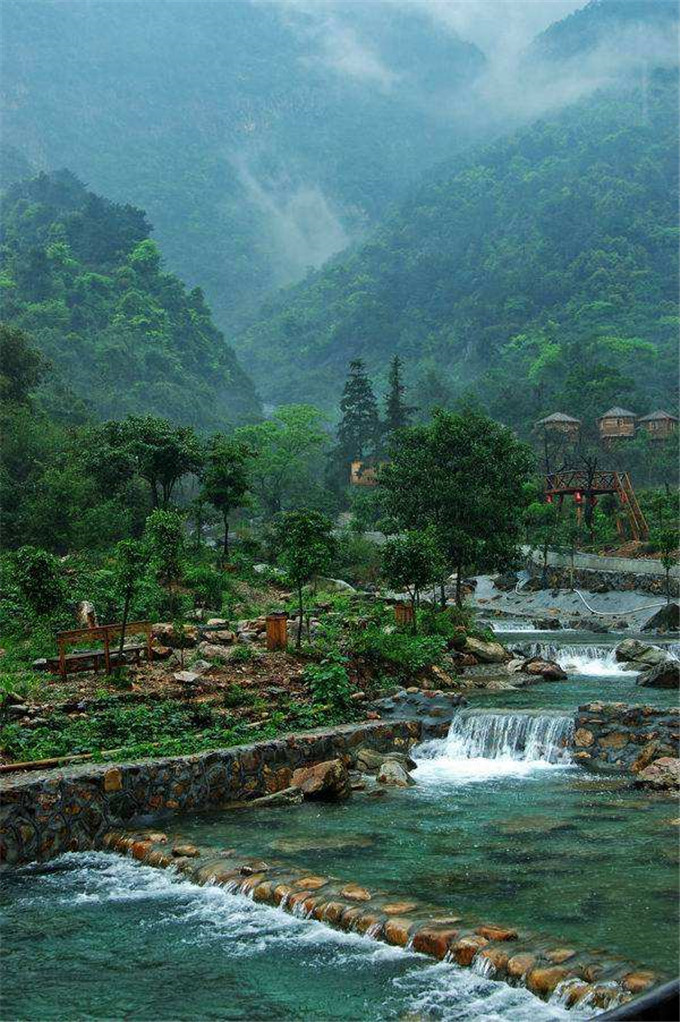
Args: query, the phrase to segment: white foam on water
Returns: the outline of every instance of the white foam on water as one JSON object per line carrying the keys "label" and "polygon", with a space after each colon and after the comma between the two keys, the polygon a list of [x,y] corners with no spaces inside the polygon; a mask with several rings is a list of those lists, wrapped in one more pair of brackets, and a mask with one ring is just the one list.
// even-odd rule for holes
{"label": "white foam on water", "polygon": [[478,974],[472,969],[463,969],[454,965],[440,963],[418,971],[412,971],[394,980],[394,985],[407,995],[410,1009],[416,1017],[453,1022],[561,1022],[568,1019],[574,1020],[592,1016],[592,1011],[586,1016],[577,1009],[568,1010],[561,1005],[544,1003],[525,989],[490,980]]}
{"label": "white foam on water", "polygon": [[445,739],[423,743],[415,752],[417,764],[416,777],[418,781],[466,783],[497,777],[522,777],[538,771],[561,769],[573,765],[568,747],[573,729],[573,719],[562,714],[526,711],[506,711],[464,710],[457,714]]}

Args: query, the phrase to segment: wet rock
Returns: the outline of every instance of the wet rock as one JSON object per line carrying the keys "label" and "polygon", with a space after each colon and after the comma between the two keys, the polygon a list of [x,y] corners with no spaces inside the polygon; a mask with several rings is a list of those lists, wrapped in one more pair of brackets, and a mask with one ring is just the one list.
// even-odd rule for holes
{"label": "wet rock", "polygon": [[672,602],[659,610],[642,626],[641,630],[645,631],[672,632],[680,630],[680,603]]}
{"label": "wet rock", "polygon": [[427,925],[418,930],[412,937],[412,947],[418,952],[431,955],[440,959],[444,958],[448,952],[452,942],[458,937],[459,929]]}
{"label": "wet rock", "polygon": [[501,663],[511,658],[505,649],[499,642],[478,639],[472,636],[467,636],[463,648],[463,652],[471,654],[481,663]]}
{"label": "wet rock", "polygon": [[386,760],[381,766],[377,776],[377,782],[388,786],[405,787],[416,785],[413,779],[399,762],[392,760]]}
{"label": "wet rock", "polygon": [[500,977],[505,973],[509,959],[509,955],[500,948],[484,948],[479,953],[479,958],[483,959],[489,962],[492,968],[492,973],[494,977]]}
{"label": "wet rock", "polygon": [[635,781],[636,785],[657,790],[677,790],[680,786],[680,758],[672,757],[663,757],[658,759],[641,771]]}
{"label": "wet rock", "polygon": [[675,750],[668,745],[657,740],[648,743],[643,748],[640,754],[633,763],[631,767],[631,772],[638,774],[645,769],[656,760],[662,758],[673,757]]}
{"label": "wet rock", "polygon": [[527,978],[526,985],[531,992],[543,998],[547,998],[553,992],[557,985],[566,979],[569,974],[569,970],[559,965],[531,969]]}
{"label": "wet rock", "polygon": [[515,940],[519,937],[516,930],[492,924],[484,924],[476,928],[475,932],[488,940],[501,942]]}
{"label": "wet rock", "polygon": [[644,687],[648,687],[668,689],[678,689],[680,686],[680,661],[672,660],[667,660],[646,671],[639,676],[637,680],[637,684]]}
{"label": "wet rock", "polygon": [[300,768],[294,771],[292,778],[292,785],[301,789],[305,797],[309,799],[332,800],[347,799],[351,793],[351,788],[347,766],[339,759],[334,759],[317,764],[313,766]]}
{"label": "wet rock", "polygon": [[417,902],[407,901],[399,901],[386,904],[382,907],[382,911],[389,916],[402,916],[414,910],[417,906]]}
{"label": "wet rock", "polygon": [[364,747],[358,750],[356,759],[357,767],[365,773],[374,773],[378,771],[386,761],[393,761],[399,763],[406,769],[415,769],[417,764],[408,754],[397,751],[384,752],[380,752],[370,748]]}
{"label": "wet rock", "polygon": [[574,742],[575,746],[582,748],[591,746],[594,741],[594,736],[592,732],[585,728],[578,728],[574,734]]}
{"label": "wet rock", "polygon": [[296,887],[308,890],[317,890],[327,885],[329,882],[328,878],[319,876],[305,876],[294,883]]}
{"label": "wet rock", "polygon": [[340,891],[341,896],[351,901],[360,902],[371,901],[371,894],[367,889],[355,883],[348,883]]}
{"label": "wet rock", "polygon": [[454,960],[461,966],[467,966],[471,965],[473,959],[479,950],[488,944],[488,940],[481,935],[464,937],[457,941],[451,949]]}
{"label": "wet rock", "polygon": [[575,950],[568,948],[557,948],[546,953],[546,958],[552,963],[558,965],[574,957],[576,953]]}
{"label": "wet rock", "polygon": [[641,993],[656,982],[657,978],[652,971],[642,970],[626,974],[623,978],[623,986],[630,992],[634,994]]}
{"label": "wet rock", "polygon": [[304,795],[302,791],[299,787],[292,785],[281,790],[265,795],[243,804],[244,806],[253,807],[261,807],[283,805],[294,805],[301,804],[304,799]]}
{"label": "wet rock", "polygon": [[190,858],[199,857],[201,853],[197,846],[189,843],[184,843],[173,846],[172,851],[172,855],[175,857],[185,857]]}
{"label": "wet rock", "polygon": [[385,938],[390,944],[395,946],[404,947],[408,944],[410,937],[410,930],[413,925],[413,921],[407,918],[397,917],[390,918],[384,923],[383,931]]}
{"label": "wet rock", "polygon": [[526,953],[522,953],[514,956],[509,959],[507,966],[508,975],[515,979],[520,979],[533,969],[537,960],[532,954]]}
{"label": "wet rock", "polygon": [[534,619],[533,624],[535,629],[540,630],[560,630],[562,626],[558,618],[544,618]]}
{"label": "wet rock", "polygon": [[532,676],[540,676],[547,680],[561,680],[567,678],[567,673],[556,663],[540,659],[533,659],[528,661],[524,664],[523,671]]}
{"label": "wet rock", "polygon": [[624,640],[615,647],[614,654],[617,661],[630,664],[641,669],[654,667],[674,658],[669,652],[660,647],[631,638]]}

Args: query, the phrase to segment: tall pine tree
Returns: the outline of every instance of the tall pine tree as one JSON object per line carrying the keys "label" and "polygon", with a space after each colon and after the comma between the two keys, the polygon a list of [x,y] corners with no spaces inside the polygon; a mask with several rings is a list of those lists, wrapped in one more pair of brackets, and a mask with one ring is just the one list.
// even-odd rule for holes
{"label": "tall pine tree", "polygon": [[375,453],[379,438],[380,429],[378,407],[371,383],[362,360],[355,360],[350,363],[349,372],[340,403],[341,417],[337,432],[338,446],[338,455],[347,463],[355,459],[362,459]]}
{"label": "tall pine tree", "polygon": [[408,425],[413,409],[404,402],[405,388],[402,378],[403,363],[399,356],[395,354],[391,360],[388,378],[388,390],[385,396],[385,414],[384,433],[387,438],[396,430]]}

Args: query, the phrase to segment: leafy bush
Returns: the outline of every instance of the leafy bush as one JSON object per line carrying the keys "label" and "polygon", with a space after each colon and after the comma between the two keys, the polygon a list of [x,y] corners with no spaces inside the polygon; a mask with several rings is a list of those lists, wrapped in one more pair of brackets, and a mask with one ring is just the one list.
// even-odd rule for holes
{"label": "leafy bush", "polygon": [[346,667],[346,659],[337,652],[326,657],[318,664],[311,664],[306,667],[304,673],[305,681],[309,684],[312,691],[314,703],[318,705],[327,705],[334,711],[338,712],[347,705],[351,691],[351,686]]}
{"label": "leafy bush", "polygon": [[184,584],[191,592],[194,598],[194,602],[198,606],[221,609],[224,584],[224,574],[211,566],[204,564],[186,566],[184,573]]}
{"label": "leafy bush", "polygon": [[408,673],[413,673],[441,662],[446,648],[445,640],[439,636],[417,636],[401,631],[390,631],[374,626],[370,626],[364,630],[357,632],[353,639],[353,651],[373,661],[386,661]]}
{"label": "leafy bush", "polygon": [[64,604],[66,592],[62,569],[59,561],[56,557],[45,550],[30,546],[24,546],[17,551],[14,557],[14,580],[20,592],[33,612],[41,616],[52,613]]}

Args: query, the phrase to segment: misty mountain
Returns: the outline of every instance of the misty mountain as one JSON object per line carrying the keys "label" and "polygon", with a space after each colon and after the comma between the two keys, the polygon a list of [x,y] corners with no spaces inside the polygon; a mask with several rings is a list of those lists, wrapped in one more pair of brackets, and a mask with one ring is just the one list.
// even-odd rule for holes
{"label": "misty mountain", "polygon": [[149,236],[150,228],[144,212],[134,206],[115,204],[94,194],[69,172],[63,171],[14,184],[5,192],[0,209],[3,242],[0,263],[0,319],[26,330],[52,366],[41,396],[42,403],[58,420],[76,421],[89,414],[119,419],[130,413],[154,413],[186,424],[215,429],[257,416],[260,407],[252,384],[214,324],[200,288],[188,290],[178,278],[164,270],[159,250]]}
{"label": "misty mountain", "polygon": [[336,400],[349,358],[362,357],[374,372],[383,374],[390,356],[397,351],[410,367],[412,379],[425,373],[455,394],[474,386],[484,402],[503,417],[524,425],[537,407],[562,407],[576,415],[590,405],[588,382],[597,377],[602,385],[594,401],[617,396],[645,407],[671,402],[676,376],[674,369],[677,323],[677,74],[657,69],[641,87],[602,91],[453,162],[412,194],[357,251],[344,255],[268,304],[264,317],[237,343],[266,400],[274,402],[302,397],[331,406]]}
{"label": "misty mountain", "polygon": [[133,202],[147,211],[170,267],[189,283],[203,287],[222,327],[240,321],[270,289],[301,279],[308,270],[363,236],[422,170],[461,148],[475,131],[458,99],[486,67],[479,48],[444,30],[415,5],[346,4],[230,2],[84,0],[78,2],[4,1],[3,138],[39,171],[68,166],[94,190],[120,202]]}

